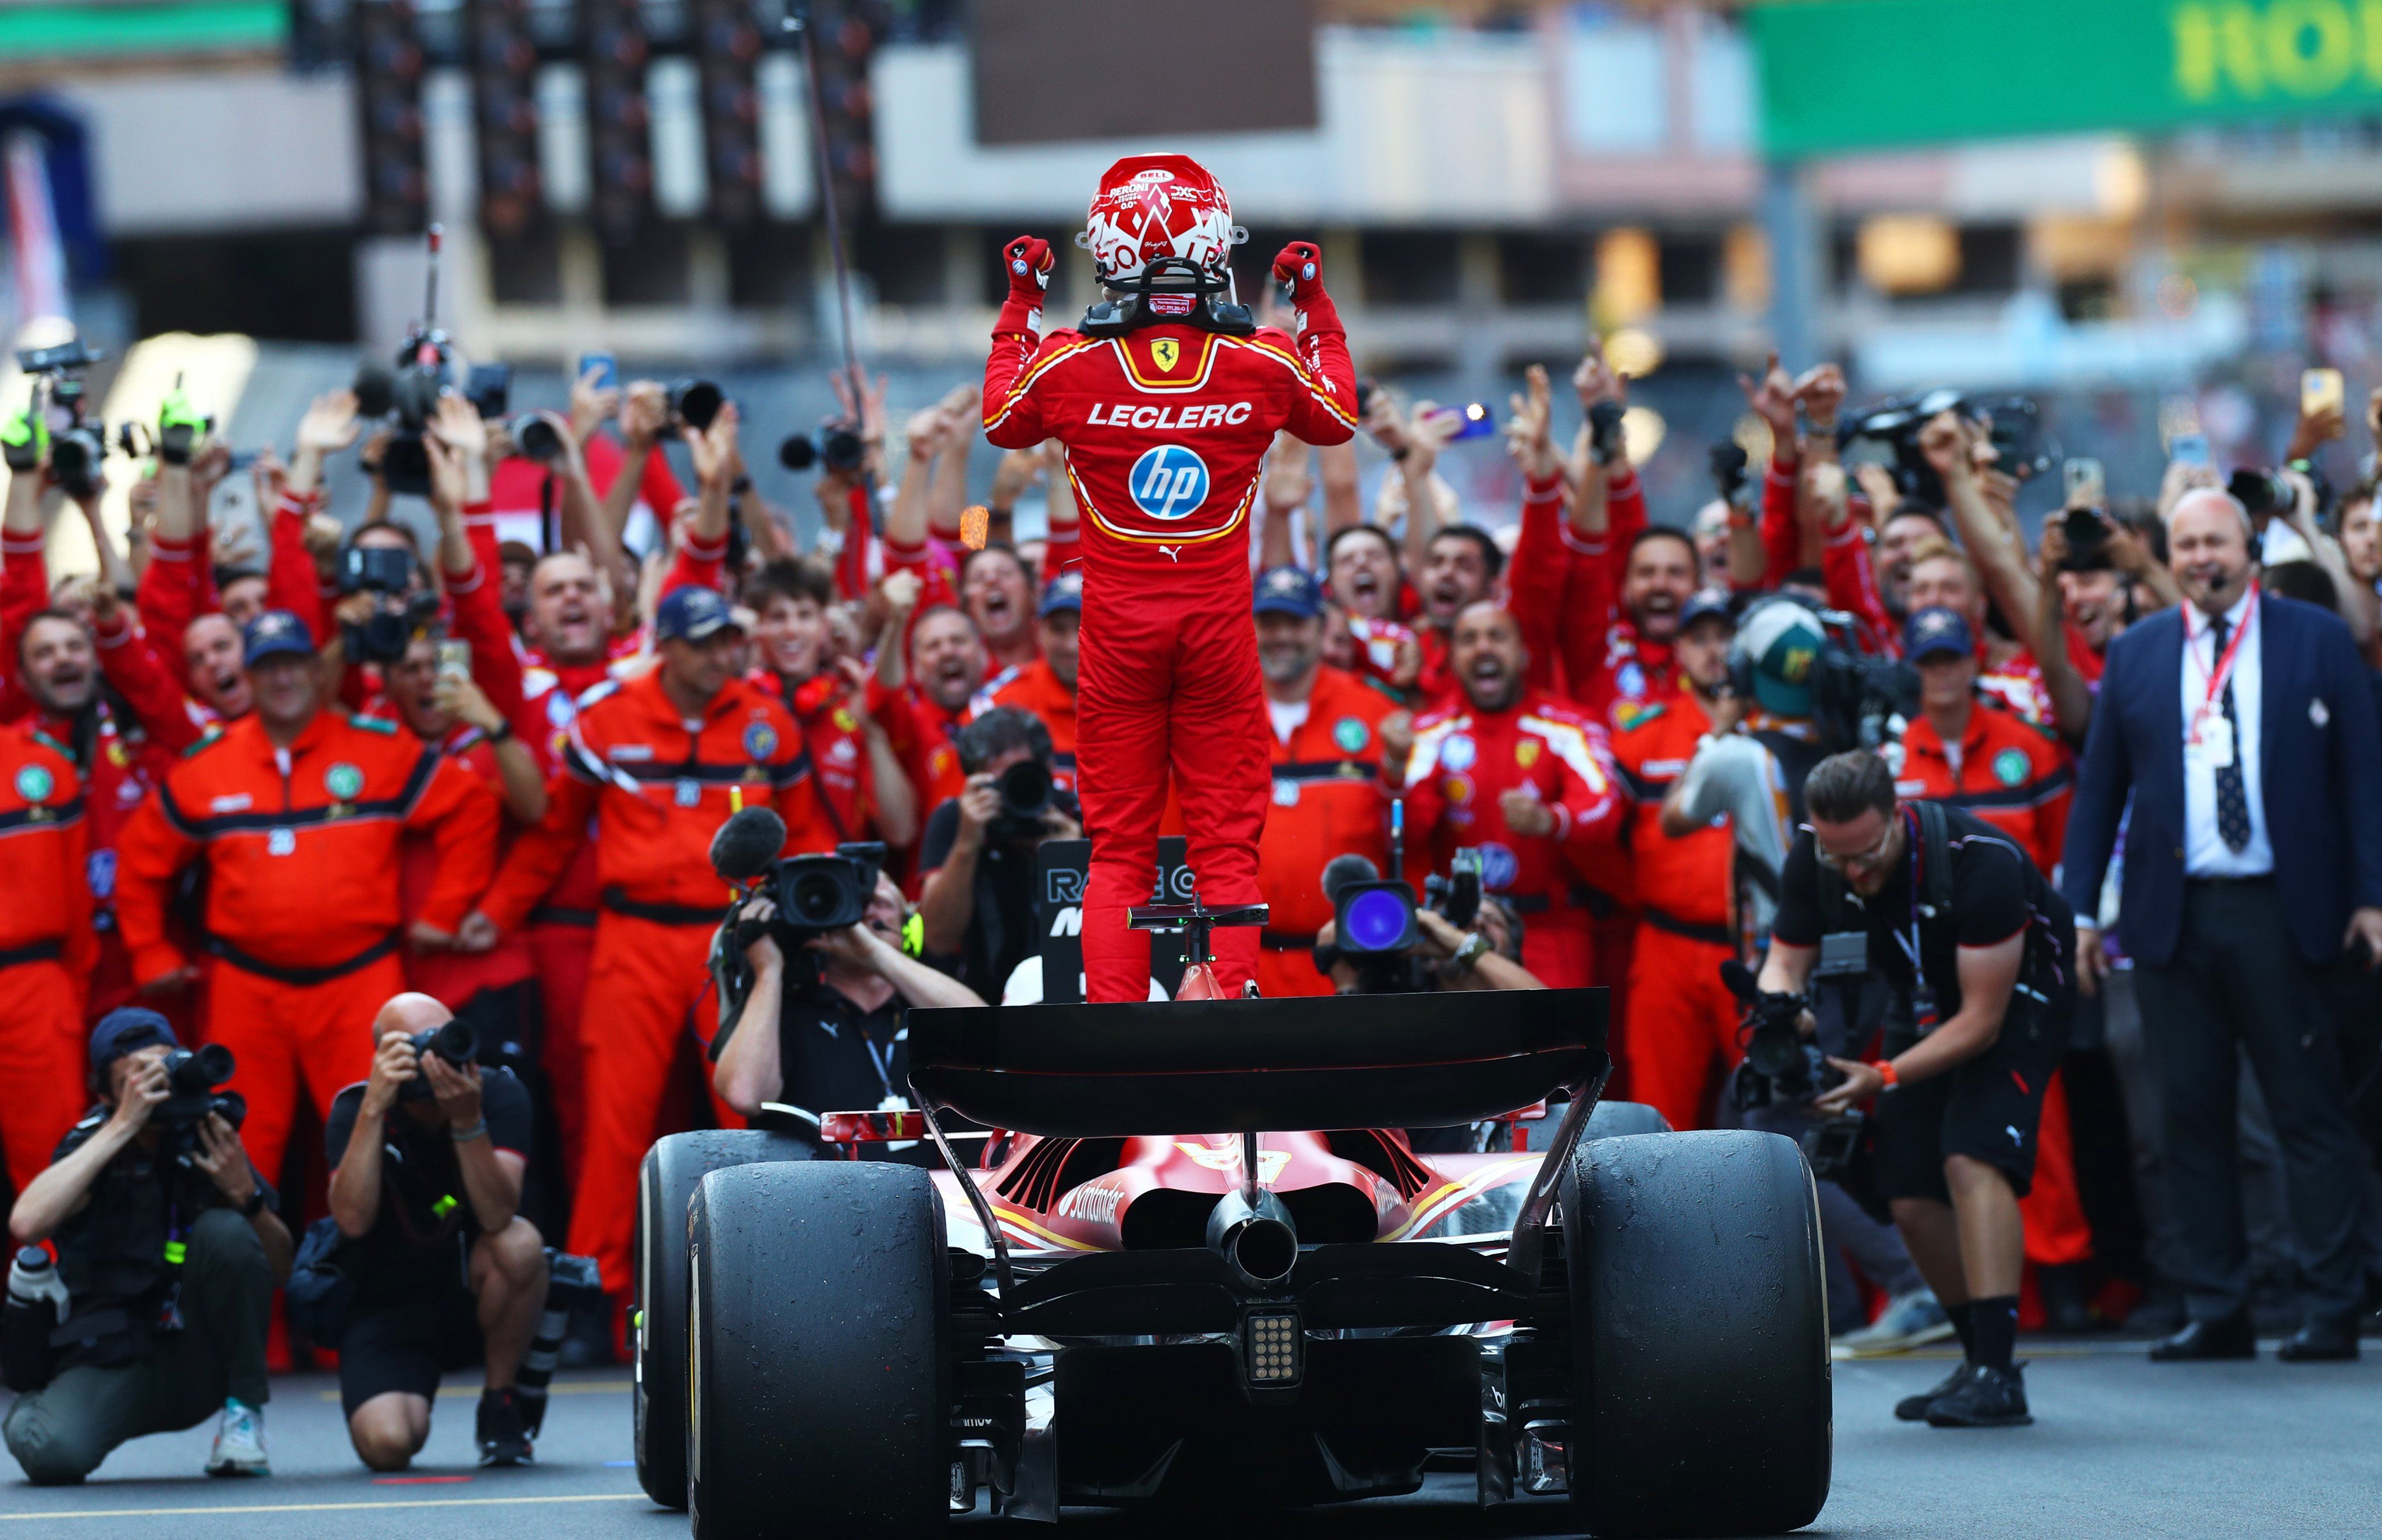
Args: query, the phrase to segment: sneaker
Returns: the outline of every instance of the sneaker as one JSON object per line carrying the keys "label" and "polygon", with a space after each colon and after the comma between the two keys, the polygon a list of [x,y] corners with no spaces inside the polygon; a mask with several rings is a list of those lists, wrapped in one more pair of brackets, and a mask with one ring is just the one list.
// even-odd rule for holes
{"label": "sneaker", "polygon": [[533,1460],[533,1443],[527,1431],[520,1397],[515,1389],[510,1388],[484,1391],[477,1407],[476,1434],[482,1465],[513,1466],[528,1463]]}
{"label": "sneaker", "polygon": [[2022,1364],[2005,1370],[1973,1365],[1965,1382],[1934,1400],[1926,1412],[1926,1421],[1934,1427],[1993,1427],[2027,1425],[2032,1423],[2023,1384]]}
{"label": "sneaker", "polygon": [[207,1475],[224,1477],[264,1476],[270,1474],[263,1422],[263,1411],[233,1399],[227,1400],[205,1470]]}
{"label": "sneaker", "polygon": [[1896,1405],[1895,1415],[1897,1420],[1909,1422],[1925,1421],[1934,1402],[1960,1388],[1966,1382],[1972,1366],[1964,1361],[1943,1380],[1926,1391],[1904,1398]]}
{"label": "sneaker", "polygon": [[1835,1338],[1836,1347],[1857,1356],[1893,1353],[1954,1337],[1954,1327],[1934,1291],[1924,1288],[1892,1299],[1874,1323]]}

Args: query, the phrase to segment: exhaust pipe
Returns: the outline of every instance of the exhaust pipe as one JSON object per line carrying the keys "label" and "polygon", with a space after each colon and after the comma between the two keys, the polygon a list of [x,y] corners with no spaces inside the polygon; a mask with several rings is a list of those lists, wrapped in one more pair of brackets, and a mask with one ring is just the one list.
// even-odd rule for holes
{"label": "exhaust pipe", "polygon": [[1298,1257],[1298,1238],[1287,1209],[1272,1192],[1260,1189],[1254,1203],[1241,1191],[1226,1192],[1211,1212],[1206,1230],[1207,1246],[1223,1257],[1245,1287],[1271,1291],[1288,1278]]}

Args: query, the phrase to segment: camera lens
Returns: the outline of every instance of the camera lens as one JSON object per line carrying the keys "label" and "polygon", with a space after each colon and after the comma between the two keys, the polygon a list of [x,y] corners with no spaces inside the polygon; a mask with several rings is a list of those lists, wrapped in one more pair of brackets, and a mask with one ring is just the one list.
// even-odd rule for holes
{"label": "camera lens", "polygon": [[790,919],[797,924],[822,925],[835,918],[843,905],[843,886],[835,874],[822,869],[800,872],[789,882],[786,902]]}
{"label": "camera lens", "polygon": [[235,1069],[234,1056],[229,1049],[220,1044],[211,1043],[203,1046],[194,1052],[194,1061],[208,1085],[220,1084],[231,1078]]}
{"label": "camera lens", "polygon": [[794,433],[782,440],[779,451],[780,463],[789,471],[801,472],[809,470],[818,460],[817,449],[808,436]]}
{"label": "camera lens", "polygon": [[507,427],[517,450],[524,457],[537,461],[546,461],[558,457],[562,451],[561,438],[552,423],[541,416],[532,413],[514,417]]}
{"label": "camera lens", "polygon": [[699,432],[708,429],[724,400],[718,385],[706,380],[689,378],[675,383],[669,393],[671,411],[689,426]]}
{"label": "camera lens", "polygon": [[1053,788],[1050,769],[1038,761],[1025,760],[1012,766],[1000,776],[998,787],[1004,815],[1022,819],[1037,819],[1047,809]]}
{"label": "camera lens", "polygon": [[1346,934],[1340,938],[1342,945],[1348,950],[1373,952],[1394,950],[1404,943],[1409,924],[1408,910],[1397,893],[1383,887],[1358,894],[1345,906]]}

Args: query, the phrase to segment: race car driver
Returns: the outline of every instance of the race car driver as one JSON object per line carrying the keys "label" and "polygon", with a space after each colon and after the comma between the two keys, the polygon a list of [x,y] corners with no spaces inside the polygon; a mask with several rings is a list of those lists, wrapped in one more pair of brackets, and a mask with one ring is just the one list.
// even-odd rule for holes
{"label": "race car driver", "polygon": [[[1322,285],[1320,250],[1303,240],[1283,247],[1271,270],[1289,288],[1298,339],[1256,329],[1246,308],[1231,302],[1230,250],[1241,240],[1222,185],[1188,156],[1123,158],[1103,176],[1082,239],[1108,296],[1082,325],[1040,339],[1040,304],[1054,261],[1045,241],[1022,236],[1004,249],[1010,295],[996,323],[983,390],[987,437],[1006,450],[1058,439],[1081,519],[1085,590],[1079,682],[1079,780],[1093,845],[1083,926],[1087,999],[1097,1002],[1144,1000],[1149,970],[1147,934],[1127,930],[1122,910],[1153,887],[1156,841],[1172,772],[1201,899],[1216,906],[1258,902],[1257,846],[1269,795],[1269,755],[1251,610],[1247,524],[1263,460],[1279,429],[1316,445],[1346,442],[1356,431],[1355,379],[1341,321]],[[1219,985],[1236,995],[1254,976],[1259,936],[1240,928],[1215,938]]]}

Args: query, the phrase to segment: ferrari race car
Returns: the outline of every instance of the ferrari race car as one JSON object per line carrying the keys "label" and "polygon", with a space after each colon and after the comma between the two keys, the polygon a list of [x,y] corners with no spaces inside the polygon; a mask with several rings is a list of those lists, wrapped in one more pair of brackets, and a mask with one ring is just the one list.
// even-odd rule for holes
{"label": "ferrari race car", "polygon": [[[1597,1534],[1770,1534],[1811,1522],[1830,1489],[1831,1386],[1817,1209],[1810,1172],[1793,1140],[1755,1131],[1672,1133],[1648,1107],[1597,1102],[1607,1071],[1602,990],[915,1010],[908,1020],[916,1111],[827,1115],[819,1141],[774,1132],[704,1132],[666,1138],[646,1157],[639,1214],[634,1448],[640,1481],[656,1502],[688,1509],[698,1537],[920,1535],[968,1512],[1056,1521],[1063,1506],[1293,1506],[1412,1492],[1431,1468],[1472,1466],[1481,1504],[1567,1492],[1578,1522]],[[1403,1129],[1487,1124],[1508,1150],[1418,1154]],[[838,1157],[889,1139],[939,1147],[946,1168]]]}

